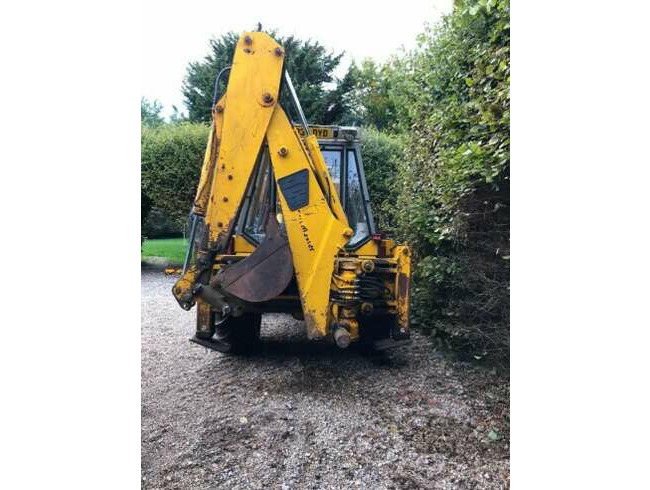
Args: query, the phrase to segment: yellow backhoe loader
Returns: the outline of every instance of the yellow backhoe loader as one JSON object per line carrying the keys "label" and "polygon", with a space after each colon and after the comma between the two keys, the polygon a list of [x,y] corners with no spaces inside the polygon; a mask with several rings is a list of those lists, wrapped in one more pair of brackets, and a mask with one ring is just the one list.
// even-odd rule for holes
{"label": "yellow backhoe loader", "polygon": [[[222,72],[217,78],[212,113],[213,121],[191,217],[190,240],[181,277],[173,287],[173,294],[183,310],[197,306],[196,343],[223,352],[243,352],[259,345],[261,315],[267,312],[284,312],[304,321],[308,338],[332,341],[341,348],[363,339],[380,349],[403,343],[409,336],[410,249],[376,233],[365,179],[356,128],[308,125],[290,78],[284,67],[285,51],[265,32],[246,32],[238,40],[225,93],[217,99],[216,92]],[[286,91],[300,122],[294,126],[279,102],[281,93]]]}

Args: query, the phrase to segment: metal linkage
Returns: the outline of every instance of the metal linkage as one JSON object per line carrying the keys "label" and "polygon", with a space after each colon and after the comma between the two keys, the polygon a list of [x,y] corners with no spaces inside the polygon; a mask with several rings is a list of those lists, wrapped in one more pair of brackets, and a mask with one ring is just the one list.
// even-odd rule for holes
{"label": "metal linkage", "polygon": [[182,274],[186,273],[189,267],[192,253],[197,226],[197,222],[200,217],[196,214],[191,212],[191,226],[185,258],[183,267]]}

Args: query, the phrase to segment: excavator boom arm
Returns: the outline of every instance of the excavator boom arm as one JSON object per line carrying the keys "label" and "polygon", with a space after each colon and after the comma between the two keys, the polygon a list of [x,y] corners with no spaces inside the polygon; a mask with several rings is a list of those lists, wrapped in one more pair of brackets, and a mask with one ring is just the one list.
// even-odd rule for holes
{"label": "excavator boom arm", "polygon": [[[309,336],[315,338],[327,335],[330,289],[336,256],[353,235],[315,138],[308,134],[304,139],[297,134],[279,102],[279,95],[283,70],[284,50],[269,36],[261,31],[242,34],[236,48],[226,93],[213,110],[213,124],[194,207],[194,213],[205,216],[204,240],[197,245],[197,265],[187,268],[174,287],[174,295],[184,309],[190,309],[198,296],[218,308],[226,308],[228,292],[235,295],[237,281],[248,284],[255,283],[255,272],[269,270],[269,261],[281,257],[283,234],[266,238],[276,240],[272,248],[260,246],[256,258],[254,253],[232,269],[236,273],[211,275],[214,257],[225,252],[232,235],[245,192],[254,172],[256,162],[266,140],[274,174],[288,246]],[[259,281],[273,281],[268,277],[259,277]]]}
{"label": "excavator boom arm", "polygon": [[291,251],[293,264],[299,288],[308,335],[312,338],[325,336],[327,332],[327,320],[330,286],[336,256],[353,234],[343,213],[342,220],[334,214],[327,199],[318,183],[316,174],[313,170],[307,150],[294,130],[282,108],[278,105],[274,112],[267,134],[267,139]]}

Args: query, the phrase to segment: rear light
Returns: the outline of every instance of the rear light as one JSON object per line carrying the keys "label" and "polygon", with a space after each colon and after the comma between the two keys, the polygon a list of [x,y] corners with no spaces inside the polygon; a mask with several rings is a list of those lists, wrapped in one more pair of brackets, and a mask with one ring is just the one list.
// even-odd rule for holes
{"label": "rear light", "polygon": [[379,241],[383,240],[382,239],[382,237],[381,233],[375,233],[371,235],[372,240]]}

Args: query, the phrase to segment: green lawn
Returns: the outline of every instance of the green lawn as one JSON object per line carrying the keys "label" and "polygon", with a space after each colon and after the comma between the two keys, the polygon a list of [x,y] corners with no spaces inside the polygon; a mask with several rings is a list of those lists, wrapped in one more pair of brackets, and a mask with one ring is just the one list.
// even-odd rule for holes
{"label": "green lawn", "polygon": [[141,254],[141,258],[144,262],[149,257],[161,257],[167,259],[170,264],[178,265],[182,265],[185,255],[187,243],[187,240],[183,238],[173,238],[171,239],[158,239],[146,240],[142,247]]}

